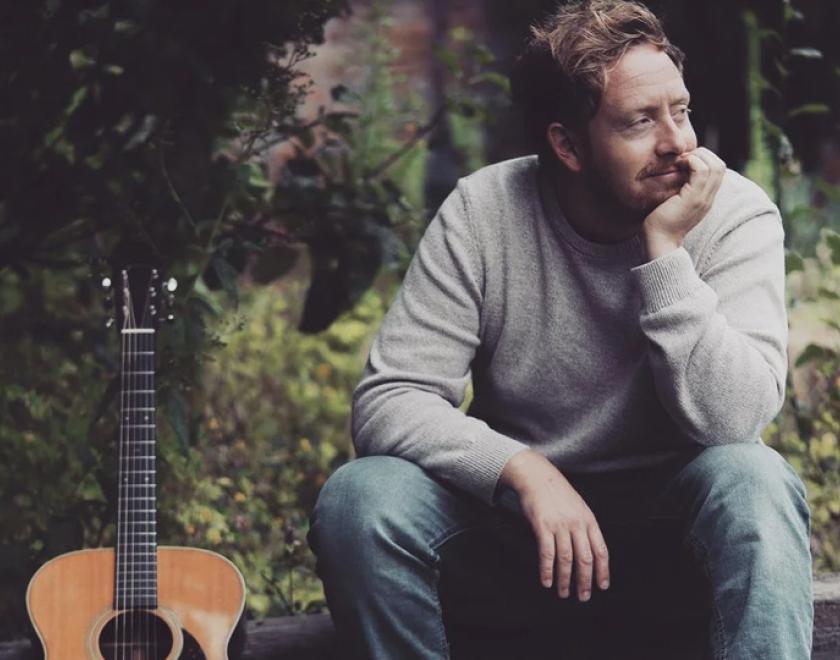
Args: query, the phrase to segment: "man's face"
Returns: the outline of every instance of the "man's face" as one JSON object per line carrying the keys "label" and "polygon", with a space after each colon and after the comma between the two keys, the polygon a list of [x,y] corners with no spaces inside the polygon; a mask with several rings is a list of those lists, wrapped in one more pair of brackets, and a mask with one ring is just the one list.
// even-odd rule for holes
{"label": "man's face", "polygon": [[587,126],[587,137],[582,156],[584,180],[599,194],[607,196],[621,207],[645,215],[679,191],[688,178],[687,166],[677,159],[680,155],[697,148],[697,139],[688,116],[689,94],[678,69],[666,54],[653,46],[646,44],[630,48],[607,75],[606,82],[598,110]]}

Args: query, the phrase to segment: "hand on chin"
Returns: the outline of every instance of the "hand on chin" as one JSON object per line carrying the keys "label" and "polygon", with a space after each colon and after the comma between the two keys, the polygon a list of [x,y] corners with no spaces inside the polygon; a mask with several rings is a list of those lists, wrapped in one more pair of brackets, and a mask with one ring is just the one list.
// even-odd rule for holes
{"label": "hand on chin", "polygon": [[647,215],[642,227],[642,237],[647,249],[649,259],[653,259],[681,246],[685,236],[708,212],[721,185],[726,169],[725,163],[716,155],[707,149],[701,147],[678,157],[676,165],[684,169],[658,177],[651,177],[654,183],[670,183],[666,189],[660,192],[664,200]]}

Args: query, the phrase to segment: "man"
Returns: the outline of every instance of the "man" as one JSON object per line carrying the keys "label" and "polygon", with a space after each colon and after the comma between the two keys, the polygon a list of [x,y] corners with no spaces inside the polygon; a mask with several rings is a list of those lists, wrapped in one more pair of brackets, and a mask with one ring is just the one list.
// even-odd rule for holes
{"label": "man", "polygon": [[[536,29],[514,75],[515,91],[541,141],[540,155],[497,163],[461,180],[430,224],[375,341],[353,402],[353,437],[360,458],[340,468],[324,486],[313,514],[310,536],[336,629],[348,657],[446,658],[449,652],[440,593],[483,588],[480,580],[452,587],[484,555],[495,553],[503,569],[482,579],[500,586],[508,573],[578,607],[607,596],[614,561],[601,524],[620,510],[653,519],[670,512],[684,521],[684,542],[709,580],[712,609],[709,645],[716,659],[810,658],[812,610],[808,511],[803,484],[780,455],[760,442],[760,431],[778,414],[785,392],[787,327],[784,303],[783,233],[778,210],[759,187],[727,168],[713,152],[699,146],[689,118],[689,94],[682,77],[682,53],[668,41],[657,19],[644,6],[617,0],[595,0],[561,6],[548,22]],[[506,590],[508,616],[547,611],[539,596],[516,599]],[[496,540],[502,527],[530,548],[528,558]],[[458,409],[471,376],[475,396],[466,415]],[[512,514],[528,525],[507,525]]]}

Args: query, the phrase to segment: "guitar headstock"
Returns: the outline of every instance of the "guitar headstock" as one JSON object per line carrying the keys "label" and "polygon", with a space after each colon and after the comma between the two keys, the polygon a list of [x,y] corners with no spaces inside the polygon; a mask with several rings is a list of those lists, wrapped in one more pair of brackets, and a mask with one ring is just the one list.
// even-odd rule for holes
{"label": "guitar headstock", "polygon": [[108,328],[116,323],[121,330],[156,329],[164,322],[172,322],[174,318],[173,309],[175,292],[178,285],[175,277],[163,278],[157,267],[146,265],[131,265],[121,269],[113,277],[103,276],[100,283],[105,293],[104,303],[106,311],[114,313],[105,323]]}

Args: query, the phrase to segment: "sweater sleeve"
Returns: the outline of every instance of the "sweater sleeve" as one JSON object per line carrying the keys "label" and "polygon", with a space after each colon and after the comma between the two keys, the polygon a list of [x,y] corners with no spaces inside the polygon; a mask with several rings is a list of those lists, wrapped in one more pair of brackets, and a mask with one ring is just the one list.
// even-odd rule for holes
{"label": "sweater sleeve", "polygon": [[787,323],[785,306],[783,228],[776,207],[758,212],[717,239],[699,277],[691,257],[684,247],[632,269],[641,295],[641,327],[649,342],[648,354],[660,400],[683,431],[701,445],[708,445],[759,441],[760,434],[779,411],[784,401],[787,364]]}
{"label": "sweater sleeve", "polygon": [[490,504],[504,463],[527,446],[490,428],[485,422],[459,411],[470,376],[470,366],[479,345],[483,282],[482,260],[471,228],[464,184],[459,183],[426,229],[398,293],[373,342],[362,378],[354,392],[352,411],[352,437],[358,455],[388,454],[402,457]]}

